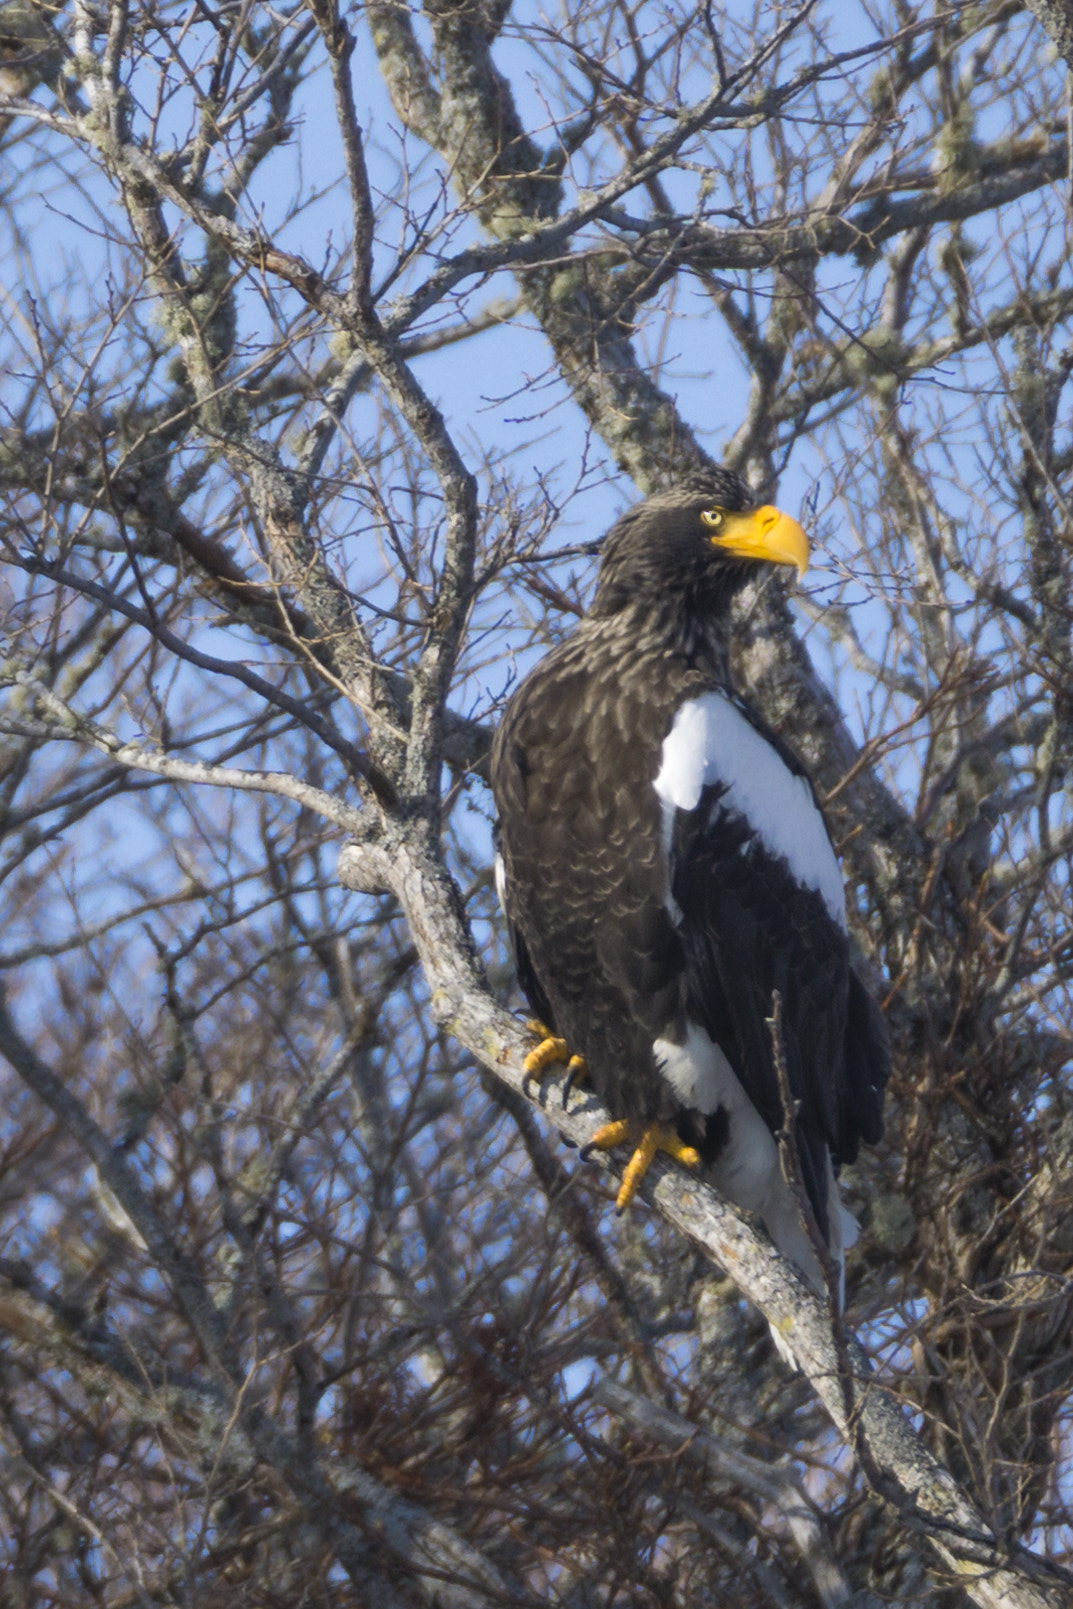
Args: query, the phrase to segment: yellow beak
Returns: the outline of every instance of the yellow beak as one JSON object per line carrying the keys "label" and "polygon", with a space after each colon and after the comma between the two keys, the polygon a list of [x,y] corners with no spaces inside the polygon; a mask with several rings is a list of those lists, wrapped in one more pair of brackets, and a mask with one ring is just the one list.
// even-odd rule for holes
{"label": "yellow beak", "polygon": [[797,521],[773,506],[766,505],[743,513],[725,513],[719,528],[719,534],[711,537],[712,543],[736,556],[775,563],[795,565],[800,579],[806,571],[810,552],[806,533]]}

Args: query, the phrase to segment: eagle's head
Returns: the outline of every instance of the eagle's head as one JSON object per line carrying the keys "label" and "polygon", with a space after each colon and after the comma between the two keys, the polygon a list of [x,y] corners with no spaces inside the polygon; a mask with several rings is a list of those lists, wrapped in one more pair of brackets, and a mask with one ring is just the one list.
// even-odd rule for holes
{"label": "eagle's head", "polygon": [[802,575],[810,558],[807,537],[799,523],[770,504],[760,504],[745,481],[733,471],[721,467],[689,477],[671,491],[659,493],[626,511],[605,538],[593,614],[607,615],[649,600],[664,605],[673,601],[692,612],[711,615],[725,612],[734,596],[756,572],[756,564],[791,565]]}

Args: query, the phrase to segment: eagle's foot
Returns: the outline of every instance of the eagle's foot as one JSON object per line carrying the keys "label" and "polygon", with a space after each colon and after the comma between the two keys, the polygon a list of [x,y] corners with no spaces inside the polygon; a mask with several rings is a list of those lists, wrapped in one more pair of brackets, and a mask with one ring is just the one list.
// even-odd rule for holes
{"label": "eagle's foot", "polygon": [[584,1057],[572,1055],[565,1040],[558,1036],[539,1020],[531,1020],[526,1025],[530,1032],[538,1036],[541,1042],[523,1059],[524,1086],[539,1079],[549,1066],[557,1062],[567,1063],[567,1074],[562,1096],[564,1107],[567,1105],[572,1088],[579,1079],[585,1076],[586,1068]]}
{"label": "eagle's foot", "polygon": [[[686,1167],[695,1168],[701,1164],[700,1153],[693,1147],[683,1143],[673,1128],[660,1124],[650,1124],[644,1129],[625,1170],[616,1200],[616,1212],[621,1213],[632,1201],[657,1152],[663,1152]],[[611,1150],[636,1135],[636,1126],[621,1120],[602,1126],[581,1153],[582,1157],[593,1149]]]}
{"label": "eagle's foot", "polygon": [[575,1084],[583,1080],[587,1075],[587,1068],[584,1056],[574,1054],[570,1056],[567,1066],[567,1072],[562,1091],[562,1101],[565,1109],[568,1105],[570,1096]]}

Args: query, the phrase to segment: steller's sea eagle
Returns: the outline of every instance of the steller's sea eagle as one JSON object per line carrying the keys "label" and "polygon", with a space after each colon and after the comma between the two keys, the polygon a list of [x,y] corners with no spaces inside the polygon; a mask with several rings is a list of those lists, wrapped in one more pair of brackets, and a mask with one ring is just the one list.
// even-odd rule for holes
{"label": "steller's sea eagle", "polygon": [[882,1097],[890,1061],[879,1009],[851,965],[841,870],[814,790],[801,763],[733,687],[728,664],[731,601],[762,564],[806,566],[809,546],[801,525],[772,506],[760,506],[738,474],[716,468],[630,508],[606,536],[594,604],[572,635],[541,661],[511,697],[493,745],[492,782],[498,814],[497,880],[512,936],[519,980],[547,1040],[527,1061],[532,1072],[573,1052],[614,1119],[594,1140],[602,1149],[629,1142],[633,1153],[618,1197],[623,1207],[658,1150],[698,1167],[730,1201],[760,1214],[776,1244],[820,1290],[824,1280],[792,1190],[784,1179],[775,1135],[785,1126],[770,1023],[777,991],[786,1070],[798,1114],[796,1137],[800,1172],[820,1230],[841,1263],[843,1230],[834,1171],[880,1137]]}

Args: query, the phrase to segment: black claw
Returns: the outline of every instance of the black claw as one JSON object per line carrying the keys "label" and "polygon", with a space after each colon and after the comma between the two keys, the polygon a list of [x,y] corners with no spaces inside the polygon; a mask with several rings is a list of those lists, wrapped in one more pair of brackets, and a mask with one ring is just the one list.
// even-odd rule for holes
{"label": "black claw", "polygon": [[544,1108],[546,1104],[547,1095],[539,1074],[523,1073],[522,1092],[529,1099]]}
{"label": "black claw", "polygon": [[562,1095],[562,1104],[565,1109],[567,1106],[576,1081],[580,1075],[581,1069],[574,1068],[573,1070],[568,1070],[566,1077],[563,1084]]}
{"label": "black claw", "polygon": [[583,1162],[587,1162],[596,1148],[592,1141],[579,1147],[579,1160]]}

